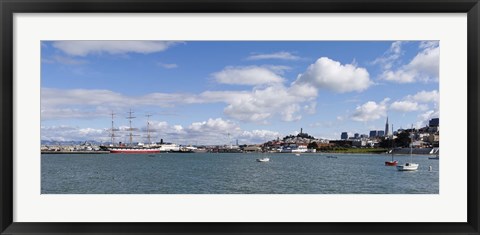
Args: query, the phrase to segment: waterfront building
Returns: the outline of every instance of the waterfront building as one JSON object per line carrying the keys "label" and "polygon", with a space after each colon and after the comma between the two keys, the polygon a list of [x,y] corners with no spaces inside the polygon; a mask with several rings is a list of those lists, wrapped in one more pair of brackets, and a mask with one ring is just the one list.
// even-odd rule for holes
{"label": "waterfront building", "polygon": [[348,133],[346,132],[342,132],[341,135],[341,139],[343,140],[347,140],[348,138]]}
{"label": "waterfront building", "polygon": [[359,133],[355,133],[354,136],[355,139],[359,139],[360,138],[360,134]]}

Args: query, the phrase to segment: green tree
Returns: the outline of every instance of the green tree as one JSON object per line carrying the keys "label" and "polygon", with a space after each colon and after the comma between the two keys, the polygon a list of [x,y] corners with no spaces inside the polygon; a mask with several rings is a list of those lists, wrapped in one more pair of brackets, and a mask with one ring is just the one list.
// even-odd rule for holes
{"label": "green tree", "polygon": [[316,142],[312,142],[308,144],[307,148],[312,149],[318,149],[319,148],[317,143]]}
{"label": "green tree", "polygon": [[398,134],[396,139],[395,140],[395,145],[398,147],[409,147],[409,146],[411,142],[410,136],[410,132],[405,131]]}

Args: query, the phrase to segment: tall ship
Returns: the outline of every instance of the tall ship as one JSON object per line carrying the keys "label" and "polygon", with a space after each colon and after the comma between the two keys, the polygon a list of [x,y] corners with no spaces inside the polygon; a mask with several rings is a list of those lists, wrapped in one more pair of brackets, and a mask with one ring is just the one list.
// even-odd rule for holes
{"label": "tall ship", "polygon": [[129,122],[129,144],[127,144],[120,142],[117,144],[115,144],[115,139],[116,135],[115,132],[116,130],[114,126],[114,113],[111,114],[112,118],[111,135],[111,144],[107,146],[99,146],[103,150],[111,152],[109,153],[132,154],[147,154],[160,153],[160,146],[155,144],[151,144],[151,139],[149,127],[150,125],[148,118],[152,115],[147,115],[147,134],[148,144],[141,144],[133,145],[133,139],[134,133],[133,135],[134,128],[132,128],[132,120],[136,117],[132,116],[133,112],[130,109],[128,118]]}

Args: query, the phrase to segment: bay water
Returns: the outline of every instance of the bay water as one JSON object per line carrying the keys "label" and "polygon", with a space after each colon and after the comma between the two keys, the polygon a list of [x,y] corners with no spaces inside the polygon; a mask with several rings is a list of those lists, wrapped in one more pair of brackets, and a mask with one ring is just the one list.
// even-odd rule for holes
{"label": "bay water", "polygon": [[[41,194],[48,194],[439,194],[439,160],[430,160],[428,155],[414,155],[413,161],[420,164],[418,171],[410,172],[398,172],[395,167],[383,165],[385,161],[391,160],[391,156],[384,154],[333,154],[317,153],[296,155],[283,153],[173,153],[155,154],[41,154]],[[408,155],[396,155],[395,159],[401,164],[411,159]],[[259,163],[255,159],[269,156],[270,162]]]}

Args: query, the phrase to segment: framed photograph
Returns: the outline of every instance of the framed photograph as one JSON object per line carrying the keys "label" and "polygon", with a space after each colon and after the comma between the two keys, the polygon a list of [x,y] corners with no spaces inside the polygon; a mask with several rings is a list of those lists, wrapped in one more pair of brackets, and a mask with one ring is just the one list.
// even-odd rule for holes
{"label": "framed photograph", "polygon": [[88,234],[146,233],[157,234],[298,234],[307,233],[330,234],[415,234],[430,233],[479,234],[478,92],[479,0],[460,1],[306,1],[162,1],[13,1],[0,0],[1,7],[2,135],[0,217],[1,234],[81,233]]}

